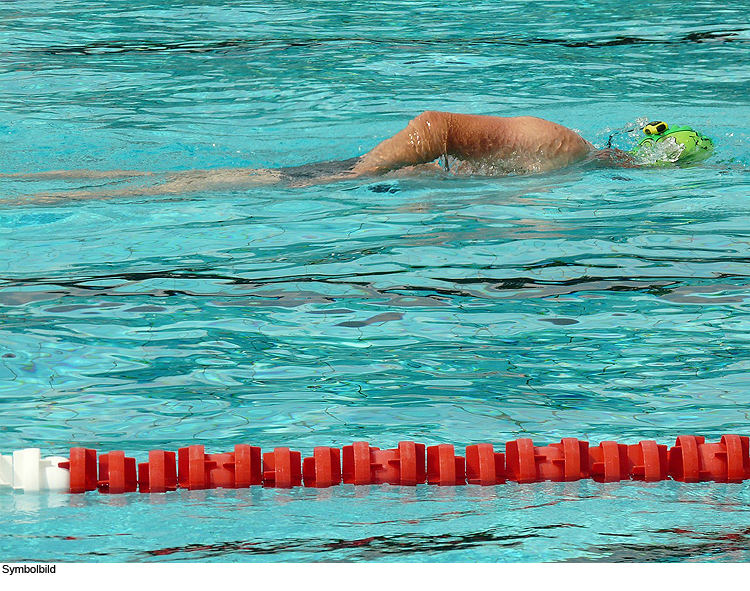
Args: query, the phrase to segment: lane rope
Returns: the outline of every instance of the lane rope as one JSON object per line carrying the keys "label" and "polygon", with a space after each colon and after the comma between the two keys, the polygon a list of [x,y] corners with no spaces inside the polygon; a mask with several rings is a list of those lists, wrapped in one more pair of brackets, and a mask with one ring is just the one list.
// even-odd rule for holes
{"label": "lane rope", "polygon": [[719,442],[707,443],[703,436],[679,436],[672,448],[649,440],[630,445],[607,440],[596,446],[574,438],[563,438],[559,443],[537,446],[528,438],[507,441],[504,453],[496,451],[490,442],[466,446],[464,456],[458,456],[452,444],[428,445],[402,440],[395,449],[381,449],[361,440],[341,448],[315,447],[311,457],[302,458],[300,452],[282,446],[264,454],[260,447],[237,443],[231,452],[206,454],[203,444],[184,447],[176,451],[150,450],[147,462],[138,463],[122,451],[112,451],[98,455],[97,450],[77,447],[70,449],[69,456],[42,457],[40,448],[29,448],[0,456],[0,489],[26,492],[53,491],[80,494],[92,491],[111,494],[137,492],[162,493],[179,489],[196,490],[260,486],[276,488],[312,487],[323,488],[342,484],[361,485],[386,484],[404,486],[428,485],[447,486],[474,485],[491,486],[510,482],[573,481],[590,478],[597,482],[637,481],[654,482],[669,479],[684,482],[717,482],[740,483],[750,478],[750,440],[747,436],[723,435]]}

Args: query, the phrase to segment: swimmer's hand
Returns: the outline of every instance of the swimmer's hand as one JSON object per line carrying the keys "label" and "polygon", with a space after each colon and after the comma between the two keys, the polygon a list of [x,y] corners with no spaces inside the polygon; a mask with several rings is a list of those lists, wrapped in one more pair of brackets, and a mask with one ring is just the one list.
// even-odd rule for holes
{"label": "swimmer's hand", "polygon": [[628,152],[614,148],[592,151],[586,160],[602,164],[606,166],[626,168],[634,168],[639,166],[635,156]]}

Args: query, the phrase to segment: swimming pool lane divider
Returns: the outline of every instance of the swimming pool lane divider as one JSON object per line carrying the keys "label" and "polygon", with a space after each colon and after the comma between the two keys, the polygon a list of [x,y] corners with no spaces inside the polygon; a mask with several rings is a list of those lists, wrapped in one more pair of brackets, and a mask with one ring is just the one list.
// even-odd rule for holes
{"label": "swimming pool lane divider", "polygon": [[282,446],[262,454],[261,448],[245,444],[235,444],[233,452],[206,454],[204,445],[194,445],[174,451],[150,450],[147,462],[138,464],[121,450],[98,455],[95,449],[71,448],[69,457],[42,457],[39,448],[24,449],[0,457],[0,488],[26,492],[57,491],[78,494],[96,490],[102,493],[116,494],[133,492],[160,493],[181,489],[248,488],[252,486],[291,488],[300,486],[322,488],[344,484],[361,485],[384,484],[411,486],[421,484],[455,486],[468,484],[490,486],[507,482],[575,481],[590,478],[598,482],[614,482],[626,480],[653,482],[670,479],[685,482],[709,481],[739,483],[750,478],[750,440],[747,436],[723,435],[718,443],[706,443],[703,436],[680,436],[671,448],[652,440],[630,445],[607,440],[592,448],[588,442],[569,437],[547,446],[536,446],[531,439],[524,438],[506,442],[505,453],[497,452],[489,442],[467,446],[464,456],[457,456],[453,444],[429,446],[411,441],[401,441],[395,449],[380,449],[365,442],[356,442],[343,448],[315,447],[311,457],[302,458],[301,453]]}

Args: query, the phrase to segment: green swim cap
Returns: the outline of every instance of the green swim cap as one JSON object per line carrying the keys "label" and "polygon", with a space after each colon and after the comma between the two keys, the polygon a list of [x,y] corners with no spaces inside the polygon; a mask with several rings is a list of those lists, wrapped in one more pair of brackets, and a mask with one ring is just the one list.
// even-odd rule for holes
{"label": "green swim cap", "polygon": [[688,126],[677,126],[669,127],[664,121],[655,121],[646,125],[643,131],[646,135],[630,152],[642,157],[654,164],[665,164],[676,163],[685,164],[699,162],[709,157],[713,149],[714,145],[711,139],[694,130]]}

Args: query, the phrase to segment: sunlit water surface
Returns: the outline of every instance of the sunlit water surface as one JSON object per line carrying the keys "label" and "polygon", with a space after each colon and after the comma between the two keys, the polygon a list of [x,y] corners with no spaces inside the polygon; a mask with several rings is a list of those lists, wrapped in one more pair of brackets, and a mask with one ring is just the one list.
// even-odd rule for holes
{"label": "sunlit water surface", "polygon": [[[678,434],[748,433],[750,224],[748,20],[745,1],[653,2],[643,9],[608,0],[596,2],[336,2],[89,2],[24,0],[0,5],[0,174],[78,168],[166,171],[224,167],[280,167],[360,155],[425,109],[504,115],[534,114],[574,128],[596,145],[629,148],[638,136],[625,131],[644,118],[691,125],[715,139],[717,153],[703,166],[684,169],[572,169],[551,174],[504,178],[431,176],[361,180],[305,187],[257,187],[160,197],[138,197],[40,204],[31,195],[62,189],[121,190],[122,182],[0,179],[0,453],[31,446],[62,455],[71,445],[124,450],[144,462],[148,450],[200,443],[214,453],[244,441],[269,449],[282,444],[309,454],[314,446],[366,441],[384,448],[406,440],[457,445],[531,437],[541,444],[572,436],[591,441],[653,439],[670,445]],[[392,561],[749,560],[748,490],[745,485],[581,482],[446,489],[384,487],[225,491],[120,496],[0,494],[0,560],[127,561],[367,560]]]}

